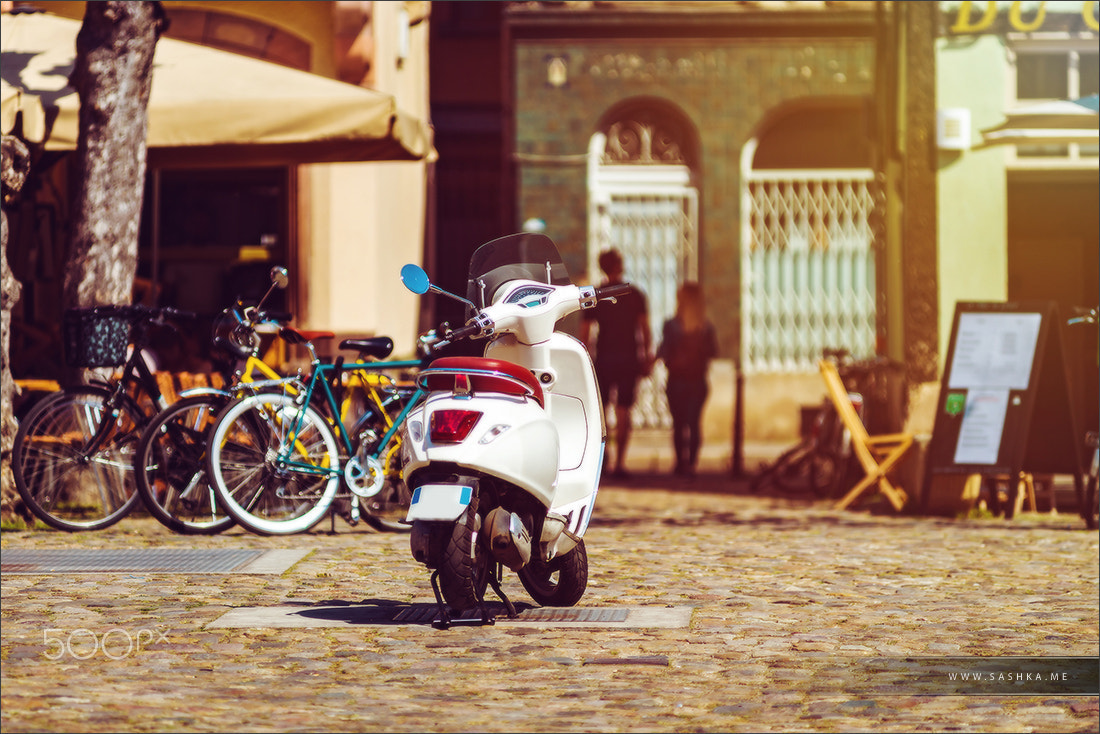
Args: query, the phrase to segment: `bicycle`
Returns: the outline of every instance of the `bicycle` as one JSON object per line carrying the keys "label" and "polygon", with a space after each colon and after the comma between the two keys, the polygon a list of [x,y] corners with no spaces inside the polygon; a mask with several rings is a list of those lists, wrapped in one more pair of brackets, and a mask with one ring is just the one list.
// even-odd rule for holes
{"label": "bicycle", "polygon": [[[358,361],[347,363],[341,356],[333,362],[322,362],[312,341],[335,336],[330,332],[308,332],[285,326],[279,333],[286,342],[304,346],[310,354],[310,372],[290,390],[245,396],[232,401],[217,417],[207,445],[207,472],[221,507],[245,528],[260,535],[281,535],[309,531],[339,503],[347,505],[346,518],[354,524],[361,517],[376,530],[410,531],[403,521],[412,497],[400,476],[398,426],[426,393],[415,385],[400,385],[383,371],[419,369],[424,360],[370,361],[386,359],[394,349],[389,337],[343,340],[339,349],[357,351]],[[351,409],[357,401],[367,403],[357,419]],[[348,391],[343,400],[336,399],[339,390]]]}
{"label": "bicycle", "polygon": [[39,401],[20,423],[13,445],[12,467],[17,489],[25,505],[36,517],[55,529],[72,532],[103,529],[116,523],[132,511],[138,501],[132,461],[140,436],[153,411],[167,408],[167,401],[142,353],[151,344],[150,333],[154,327],[176,328],[165,319],[194,318],[195,314],[172,308],[151,308],[135,305],[117,305],[67,310],[64,320],[65,359],[69,366],[90,369],[121,366],[121,373],[108,379],[67,387]]}
{"label": "bicycle", "polygon": [[[1095,431],[1085,431],[1085,448],[1092,451],[1092,457],[1086,480],[1083,496],[1078,498],[1081,502],[1080,513],[1089,530],[1096,530],[1098,526],[1098,515],[1100,515],[1100,505],[1098,505],[1098,485],[1100,485],[1100,434]],[[1082,307],[1075,307],[1075,316],[1067,320],[1068,325],[1088,324],[1097,325],[1097,307],[1088,308]]]}
{"label": "bicycle", "polygon": [[[273,389],[293,379],[282,376],[259,357],[260,341],[256,330],[263,324],[283,324],[288,319],[267,314],[261,310],[272,290],[286,288],[288,281],[286,268],[276,267],[271,270],[272,285],[256,305],[247,307],[239,301],[233,307],[225,309],[214,324],[212,339],[215,350],[225,355],[227,360],[221,372],[225,388],[199,388],[188,391],[177,401],[158,413],[144,430],[135,455],[137,490],[151,515],[168,528],[180,534],[217,534],[236,524],[234,518],[221,509],[207,479],[205,456],[207,437],[216,417],[232,399],[247,393]],[[239,370],[233,370],[239,360],[245,360]]]}
{"label": "bicycle", "polygon": [[[749,489],[754,493],[773,486],[783,492],[794,495],[812,495],[822,499],[835,497],[849,475],[853,456],[850,436],[831,400],[827,396],[813,413],[812,420],[802,439],[771,462],[762,466],[750,480]],[[836,362],[843,381],[850,391],[849,396],[862,422],[877,416],[868,416],[868,404],[880,406],[886,402],[887,374],[902,368],[900,364],[883,356],[853,361],[847,349],[827,349],[823,350],[823,358]]]}

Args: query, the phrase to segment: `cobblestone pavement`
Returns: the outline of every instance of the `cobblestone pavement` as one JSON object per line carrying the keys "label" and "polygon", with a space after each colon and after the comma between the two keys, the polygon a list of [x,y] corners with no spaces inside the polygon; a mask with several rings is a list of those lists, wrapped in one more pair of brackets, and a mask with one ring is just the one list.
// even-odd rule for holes
{"label": "cobblestone pavement", "polygon": [[[438,630],[427,624],[365,624],[315,628],[219,628],[211,625],[232,609],[287,605],[420,603],[432,601],[427,571],[410,560],[407,536],[342,525],[292,537],[262,538],[235,529],[214,538],[176,536],[145,518],[132,518],[98,533],[4,532],[1,549],[92,548],[213,548],[308,549],[308,555],[280,575],[118,573],[2,576],[2,723],[4,731],[163,731],[610,732],[865,731],[1097,732],[1097,697],[1066,695],[932,695],[910,689],[903,675],[884,683],[867,672],[867,659],[915,656],[1098,656],[1098,535],[1071,513],[968,520],[837,512],[824,505],[746,495],[723,479],[701,477],[685,488],[652,478],[602,489],[587,540],[590,586],[578,607],[692,608],[688,626],[569,629],[512,623]],[[514,575],[507,574],[504,589],[518,603],[531,603]]]}

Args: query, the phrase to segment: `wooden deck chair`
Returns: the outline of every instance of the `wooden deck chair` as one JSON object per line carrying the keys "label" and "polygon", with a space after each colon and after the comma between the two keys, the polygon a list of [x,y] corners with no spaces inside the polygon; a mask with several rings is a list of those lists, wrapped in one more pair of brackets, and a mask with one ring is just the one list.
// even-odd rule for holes
{"label": "wooden deck chair", "polygon": [[830,360],[819,360],[819,366],[827,388],[828,394],[850,435],[852,448],[866,476],[835,504],[836,509],[844,509],[857,499],[862,493],[873,486],[888,499],[896,511],[901,511],[908,497],[902,488],[891,483],[887,475],[899,462],[914,441],[911,433],[882,434],[875,436],[869,435],[853,405],[835,364]]}

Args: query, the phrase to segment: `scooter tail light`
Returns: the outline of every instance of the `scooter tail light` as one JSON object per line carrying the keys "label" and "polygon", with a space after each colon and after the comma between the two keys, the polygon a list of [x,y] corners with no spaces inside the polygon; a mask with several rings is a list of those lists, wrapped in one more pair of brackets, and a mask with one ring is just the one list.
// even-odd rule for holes
{"label": "scooter tail light", "polygon": [[429,433],[431,441],[435,443],[458,443],[464,441],[480,419],[482,413],[476,411],[460,410],[437,410],[431,414]]}

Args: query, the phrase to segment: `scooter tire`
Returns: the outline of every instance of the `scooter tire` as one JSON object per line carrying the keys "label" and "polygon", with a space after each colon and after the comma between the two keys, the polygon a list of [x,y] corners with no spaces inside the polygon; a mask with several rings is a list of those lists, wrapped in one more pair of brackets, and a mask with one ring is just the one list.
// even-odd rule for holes
{"label": "scooter tire", "polygon": [[478,500],[475,494],[462,517],[451,526],[451,534],[444,551],[439,570],[440,591],[446,604],[454,611],[460,613],[478,608],[483,600],[492,566],[491,559],[477,544],[481,521],[477,511]]}
{"label": "scooter tire", "polygon": [[588,564],[586,550],[582,539],[571,551],[548,562],[533,557],[518,573],[521,583],[532,599],[542,606],[555,607],[570,607],[575,605],[582,597],[586,589],[588,577]]}

